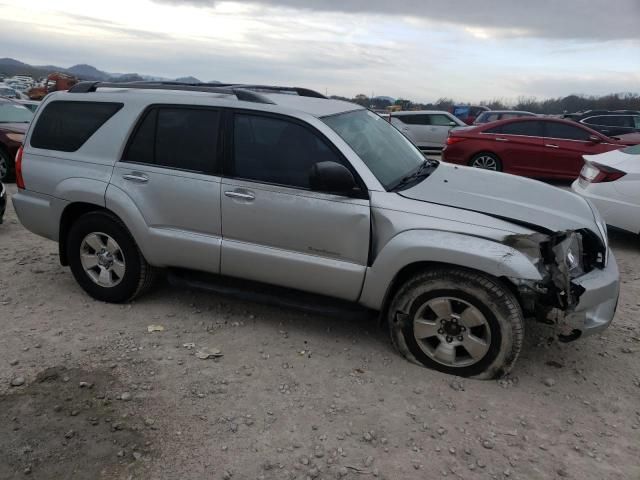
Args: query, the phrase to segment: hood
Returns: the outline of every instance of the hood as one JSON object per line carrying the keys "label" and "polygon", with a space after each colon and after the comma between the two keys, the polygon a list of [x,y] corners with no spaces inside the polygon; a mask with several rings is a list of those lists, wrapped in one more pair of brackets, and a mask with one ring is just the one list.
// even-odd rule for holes
{"label": "hood", "polygon": [[441,162],[438,168],[424,181],[406,190],[399,192],[402,196],[416,200],[450,206],[478,212],[527,226],[537,227],[548,232],[555,232],[588,228],[601,237],[590,205],[582,198],[568,191],[533,180],[512,175],[469,167],[448,164]]}
{"label": "hood", "polygon": [[0,131],[8,133],[20,133],[24,134],[27,132],[29,125],[28,123],[0,123]]}

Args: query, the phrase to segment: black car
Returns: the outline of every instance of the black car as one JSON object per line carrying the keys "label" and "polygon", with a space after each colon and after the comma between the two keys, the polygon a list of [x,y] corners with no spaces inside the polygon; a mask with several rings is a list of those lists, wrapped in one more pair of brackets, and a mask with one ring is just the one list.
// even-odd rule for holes
{"label": "black car", "polygon": [[4,185],[0,181],[0,225],[3,221],[3,219],[5,211],[7,198],[6,189]]}
{"label": "black car", "polygon": [[640,113],[636,112],[635,113],[609,112],[602,114],[589,115],[580,119],[579,122],[584,124],[593,129],[608,136],[613,136],[626,134],[640,131]]}

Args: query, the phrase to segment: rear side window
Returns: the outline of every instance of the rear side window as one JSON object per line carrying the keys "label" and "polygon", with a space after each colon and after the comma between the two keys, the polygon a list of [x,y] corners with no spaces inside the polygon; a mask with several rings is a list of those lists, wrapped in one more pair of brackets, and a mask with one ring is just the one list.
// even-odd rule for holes
{"label": "rear side window", "polygon": [[210,174],[217,172],[218,158],[218,140],[220,115],[219,111],[210,109],[189,107],[157,107],[148,111],[133,135],[122,161],[146,164]]}
{"label": "rear side window", "polygon": [[620,127],[633,126],[626,120],[632,117],[618,116],[598,116],[596,117],[592,117],[588,119],[584,120],[584,123],[591,125],[602,126],[613,126]]}
{"label": "rear side window", "polygon": [[535,121],[528,121],[524,122],[512,122],[485,130],[485,133],[494,133],[508,135],[514,135],[538,137],[542,136],[542,127],[541,122]]}
{"label": "rear side window", "polygon": [[123,103],[91,102],[63,101],[55,101],[48,104],[37,120],[31,139],[31,147],[66,152],[72,152],[76,151],[108,120],[123,107]]}
{"label": "rear side window", "polygon": [[588,141],[591,134],[587,131],[575,126],[557,122],[546,122],[545,127],[546,130],[545,137],[551,138],[571,140]]}

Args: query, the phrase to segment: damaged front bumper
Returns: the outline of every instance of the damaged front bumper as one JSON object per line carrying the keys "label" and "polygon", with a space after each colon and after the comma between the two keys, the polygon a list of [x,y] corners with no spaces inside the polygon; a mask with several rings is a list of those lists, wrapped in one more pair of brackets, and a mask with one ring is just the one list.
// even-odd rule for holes
{"label": "damaged front bumper", "polygon": [[558,323],[562,333],[577,337],[597,333],[607,328],[613,319],[617,307],[619,295],[619,272],[613,252],[609,251],[606,266],[602,269],[597,268],[577,278],[573,279],[572,283],[584,290],[579,297],[577,305],[567,311],[561,313]]}

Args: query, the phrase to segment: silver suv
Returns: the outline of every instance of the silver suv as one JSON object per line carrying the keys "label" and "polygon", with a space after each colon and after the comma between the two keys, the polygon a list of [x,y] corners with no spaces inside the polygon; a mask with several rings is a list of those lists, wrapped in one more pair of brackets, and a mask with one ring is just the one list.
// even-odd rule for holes
{"label": "silver suv", "polygon": [[126,303],[149,288],[158,272],[165,271],[202,283],[206,273],[229,287],[242,283],[258,288],[269,284],[303,299],[337,299],[378,312],[399,352],[412,361],[440,371],[467,377],[494,378],[507,373],[515,363],[523,343],[526,322],[539,321],[555,325],[558,337],[565,342],[606,328],[614,316],[619,292],[619,273],[607,240],[606,226],[591,204],[574,194],[524,178],[426,160],[414,145],[383,118],[354,104],[329,99],[305,89],[242,85],[126,84],[80,83],[69,91],[50,94],[38,110],[15,162],[18,192],[12,199],[21,222],[31,231],[59,243],[60,263],[67,265],[82,288],[96,300]]}

